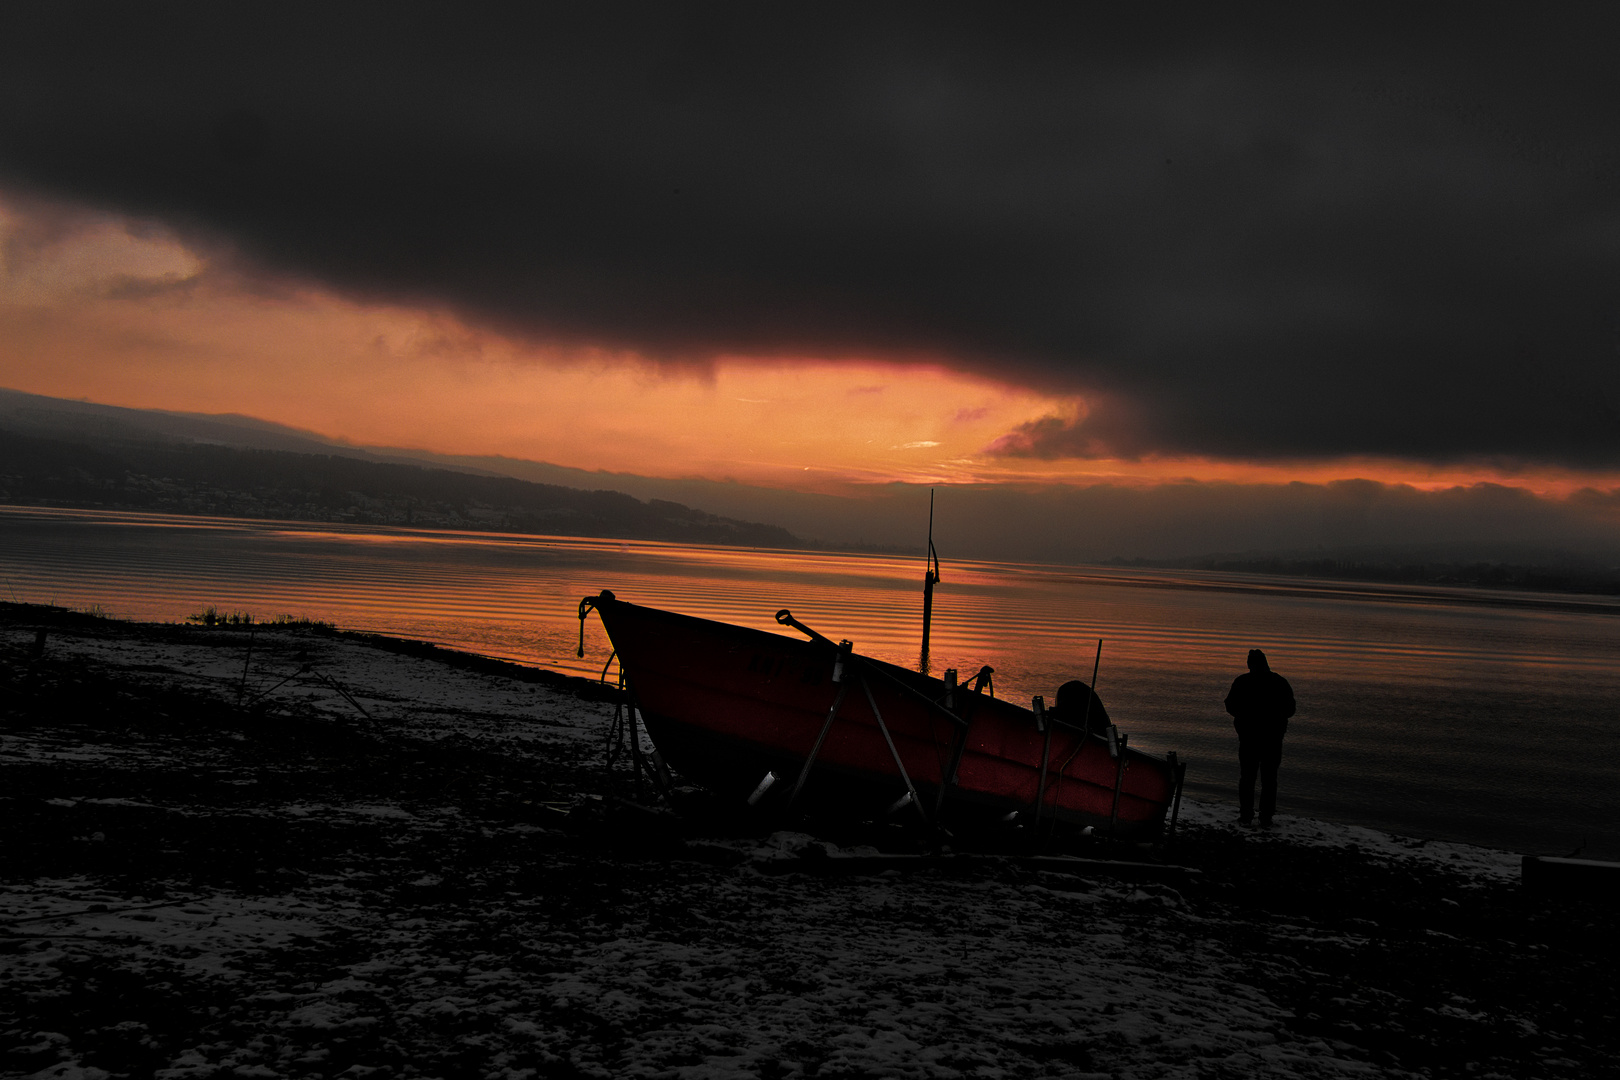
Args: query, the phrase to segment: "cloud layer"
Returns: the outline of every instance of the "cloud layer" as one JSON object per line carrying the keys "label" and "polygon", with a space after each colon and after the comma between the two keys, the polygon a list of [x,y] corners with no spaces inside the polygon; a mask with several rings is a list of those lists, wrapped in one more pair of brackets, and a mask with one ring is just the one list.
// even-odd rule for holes
{"label": "cloud layer", "polygon": [[1010,432],[1000,451],[1039,457],[1193,455],[1269,460],[1367,454],[1439,462],[1479,459],[1599,468],[1620,464],[1620,83],[1614,8],[1461,6],[1223,9],[1219,17],[1182,9],[821,7],[591,5],[587,12],[537,8],[512,20],[399,4],[222,9],[52,8],[0,19],[0,184],[160,219],[209,251],[228,245],[247,264],[322,280],[358,296],[444,306],[505,333],[633,351],[669,363],[701,364],[718,355],[929,358],[1085,401],[1082,409]]}

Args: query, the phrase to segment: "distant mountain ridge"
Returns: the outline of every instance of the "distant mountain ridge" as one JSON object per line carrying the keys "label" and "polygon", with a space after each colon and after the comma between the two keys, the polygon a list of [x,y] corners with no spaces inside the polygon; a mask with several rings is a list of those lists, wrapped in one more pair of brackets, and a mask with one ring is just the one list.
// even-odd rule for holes
{"label": "distant mountain ridge", "polygon": [[[360,447],[250,416],[183,413],[110,406],[0,390],[0,500],[62,506],[103,506],[344,521],[914,554],[920,559],[931,504],[928,485],[891,482],[845,496],[766,488],[724,480],[666,478],[589,470],[501,456],[446,455],[411,449]],[[1164,485],[1144,488],[1101,483],[1087,487],[968,484],[940,487],[935,537],[946,560],[980,558],[1062,565],[1115,564],[1401,583],[1419,582],[1616,595],[1620,585],[1620,490],[1591,496],[1613,512],[1489,485],[1429,495],[1396,485],[1356,481],[1343,485]],[[271,451],[320,459],[291,470],[260,456]],[[407,470],[366,472],[361,465]]]}
{"label": "distant mountain ridge", "polygon": [[0,502],[384,525],[404,525],[780,547],[804,546],[800,539],[781,527],[720,516],[666,500],[643,501],[616,491],[591,491],[385,456],[324,442],[316,435],[245,417],[209,417],[125,409],[0,391]]}
{"label": "distant mountain ridge", "polygon": [[[330,454],[372,461],[406,461],[428,464],[405,453],[375,452],[321,436],[313,432],[241,414],[203,414],[123,407],[37,395],[0,388],[0,428],[21,434],[55,438],[81,438],[98,440],[220,445],[240,448]],[[436,467],[496,475],[485,470],[472,468],[458,469],[445,461],[434,461]]]}
{"label": "distant mountain ridge", "polygon": [[392,447],[361,447],[305,430],[239,414],[201,414],[111,406],[0,389],[0,429],[50,437],[198,443],[332,455],[367,461],[411,464],[485,476],[503,476],[581,490],[614,490],[644,501],[672,502],[736,520],[765,520],[811,542],[863,549],[890,550],[905,537],[875,519],[872,504],[860,500],[703,479],[674,479],[582,469],[499,455],[455,455]]}

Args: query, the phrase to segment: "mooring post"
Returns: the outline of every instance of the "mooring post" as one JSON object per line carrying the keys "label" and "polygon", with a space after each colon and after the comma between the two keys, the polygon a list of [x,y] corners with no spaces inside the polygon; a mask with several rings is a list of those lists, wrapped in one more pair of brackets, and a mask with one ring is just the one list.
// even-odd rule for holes
{"label": "mooring post", "polygon": [[934,493],[931,488],[928,537],[925,558],[924,604],[919,670],[921,674],[928,675],[930,668],[930,642],[932,601],[934,585],[939,581],[939,568],[937,556],[932,539],[932,532],[934,501]]}

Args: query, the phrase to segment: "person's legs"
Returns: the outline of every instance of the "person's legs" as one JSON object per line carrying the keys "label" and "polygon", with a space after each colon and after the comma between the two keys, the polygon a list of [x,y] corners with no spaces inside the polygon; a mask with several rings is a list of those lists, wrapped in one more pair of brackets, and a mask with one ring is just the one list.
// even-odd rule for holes
{"label": "person's legs", "polygon": [[1264,746],[1257,749],[1256,755],[1261,789],[1259,811],[1261,825],[1268,825],[1275,814],[1277,795],[1277,787],[1283,739],[1279,737],[1266,740]]}
{"label": "person's legs", "polygon": [[1261,767],[1262,755],[1257,739],[1240,737],[1239,742],[1240,776],[1239,792],[1240,804],[1240,822],[1247,823],[1252,820],[1254,808],[1254,797],[1256,780]]}

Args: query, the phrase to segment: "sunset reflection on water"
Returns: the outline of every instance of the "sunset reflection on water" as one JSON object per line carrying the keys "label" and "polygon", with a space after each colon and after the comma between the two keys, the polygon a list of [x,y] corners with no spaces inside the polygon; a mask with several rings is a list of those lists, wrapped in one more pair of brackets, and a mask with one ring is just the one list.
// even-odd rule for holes
{"label": "sunset reflection on water", "polygon": [[[1248,648],[1262,647],[1302,702],[1284,756],[1283,805],[1289,811],[1528,850],[1568,849],[1582,841],[1620,856],[1620,803],[1607,774],[1620,745],[1619,605],[1603,598],[1315,582],[1258,576],[946,560],[934,601],[933,669],[994,667],[997,694],[1026,702],[1076,677],[1089,679],[1099,638],[1104,642],[1097,690],[1134,746],[1191,758],[1190,791],[1225,798],[1235,774],[1233,739],[1220,703]],[[910,667],[918,662],[923,566],[922,557],[742,549],[702,545],[0,507],[0,572],[8,599],[106,609],[123,618],[175,622],[210,605],[266,618],[287,614],[413,638],[594,677],[610,651],[596,619],[586,625],[586,658],[575,658],[578,601],[607,587],[622,599],[780,633],[773,615],[782,607],[829,638],[850,638],[859,651]]]}

